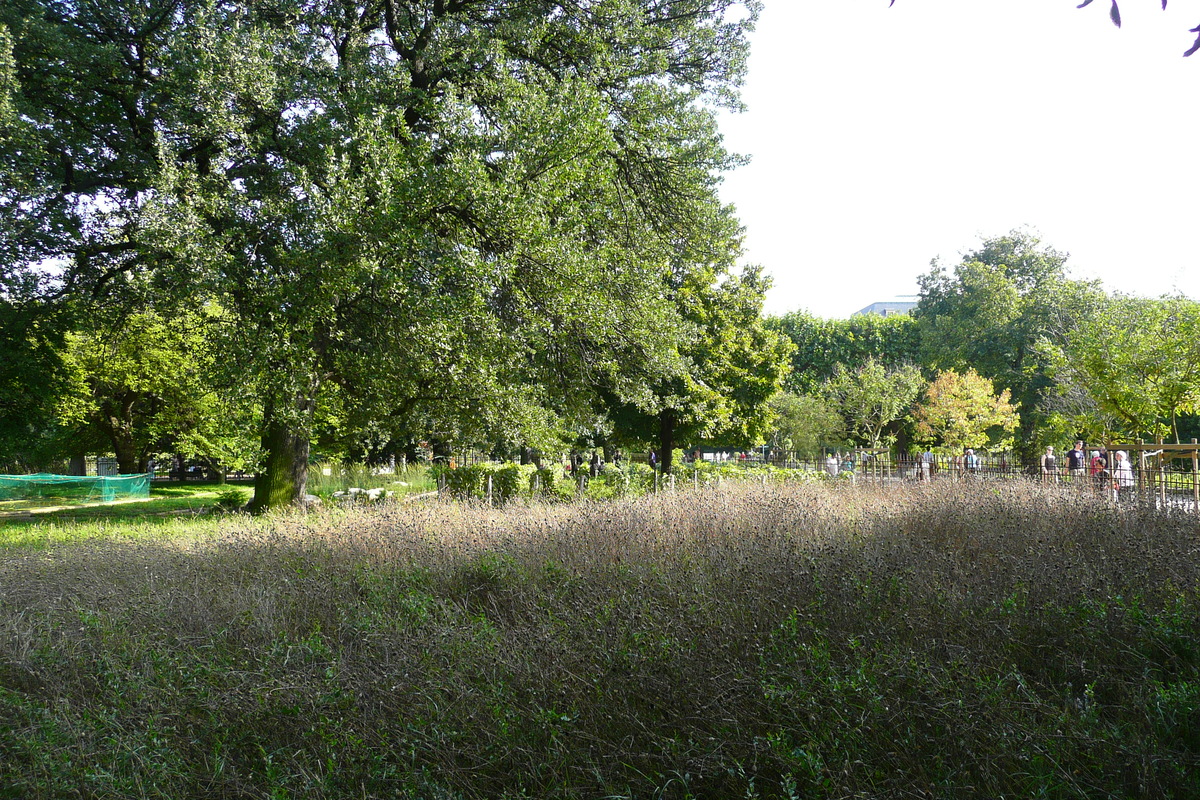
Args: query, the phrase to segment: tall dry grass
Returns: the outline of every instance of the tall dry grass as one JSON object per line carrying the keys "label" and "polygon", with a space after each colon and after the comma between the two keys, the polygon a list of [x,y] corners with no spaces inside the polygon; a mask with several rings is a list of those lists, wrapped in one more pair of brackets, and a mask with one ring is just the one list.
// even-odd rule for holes
{"label": "tall dry grass", "polygon": [[398,506],[226,522],[216,534],[180,538],[88,540],[73,545],[0,551],[0,797],[1028,797],[1200,797],[1200,567],[1197,518],[1125,508],[1032,485],[902,486],[729,487],[616,502],[548,507]]}

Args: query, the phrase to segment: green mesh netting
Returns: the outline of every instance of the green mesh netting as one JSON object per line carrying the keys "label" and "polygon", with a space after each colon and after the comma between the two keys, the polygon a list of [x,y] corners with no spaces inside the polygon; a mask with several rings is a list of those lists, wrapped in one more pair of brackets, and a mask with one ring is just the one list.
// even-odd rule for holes
{"label": "green mesh netting", "polygon": [[38,499],[61,499],[76,502],[109,502],[121,499],[149,497],[150,476],[146,474],[105,477],[91,476],[68,476],[45,473],[24,475],[0,475],[0,501]]}

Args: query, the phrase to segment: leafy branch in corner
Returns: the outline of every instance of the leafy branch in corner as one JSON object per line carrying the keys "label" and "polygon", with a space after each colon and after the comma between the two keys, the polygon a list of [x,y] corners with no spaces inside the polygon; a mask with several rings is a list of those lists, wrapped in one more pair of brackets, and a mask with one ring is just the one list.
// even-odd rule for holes
{"label": "leafy branch in corner", "polygon": [[[1114,25],[1121,27],[1121,17],[1119,7],[1117,0],[1111,0],[1110,17]],[[1197,34],[1197,39],[1189,49],[1183,53],[1184,57],[1190,56],[1200,49],[1200,25],[1188,31]],[[1076,8],[1083,8],[1091,4],[1095,0],[1085,0]],[[1161,0],[1162,9],[1165,10],[1167,6],[1167,0]],[[890,0],[889,7],[894,5],[895,0]]]}

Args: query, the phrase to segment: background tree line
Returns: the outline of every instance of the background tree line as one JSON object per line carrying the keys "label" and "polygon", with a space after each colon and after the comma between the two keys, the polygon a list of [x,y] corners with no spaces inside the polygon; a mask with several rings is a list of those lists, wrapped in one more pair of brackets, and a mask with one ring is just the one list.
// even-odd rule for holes
{"label": "background tree line", "polygon": [[1070,279],[1065,256],[1024,231],[988,239],[951,269],[935,261],[920,279],[920,301],[911,315],[853,317],[848,320],[820,320],[798,311],[768,321],[768,326],[791,339],[796,347],[785,391],[771,402],[778,421],[771,433],[773,443],[812,453],[822,447],[899,445],[903,450],[918,444],[960,453],[963,447],[1011,448],[1029,462],[1048,444],[1060,445],[1078,438],[1093,442],[1138,438],[1184,441],[1200,433],[1197,402],[1200,398],[1200,304],[1183,297],[1141,298],[1106,294],[1097,283]]}

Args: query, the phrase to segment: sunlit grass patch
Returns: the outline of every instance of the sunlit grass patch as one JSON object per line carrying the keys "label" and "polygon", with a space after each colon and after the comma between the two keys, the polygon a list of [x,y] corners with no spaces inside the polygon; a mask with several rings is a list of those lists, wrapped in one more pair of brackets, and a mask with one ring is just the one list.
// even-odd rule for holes
{"label": "sunlit grass patch", "polygon": [[[0,532],[7,525],[37,523],[100,520],[149,520],[175,515],[195,515],[207,513],[222,507],[234,507],[229,498],[236,496],[243,506],[252,494],[252,487],[245,484],[222,484],[202,482],[189,482],[176,484],[152,484],[150,498],[102,503],[68,503],[55,500],[21,501],[19,505],[12,506],[11,511],[25,512],[18,518],[0,516]],[[11,510],[6,502],[0,509],[0,513]]]}

